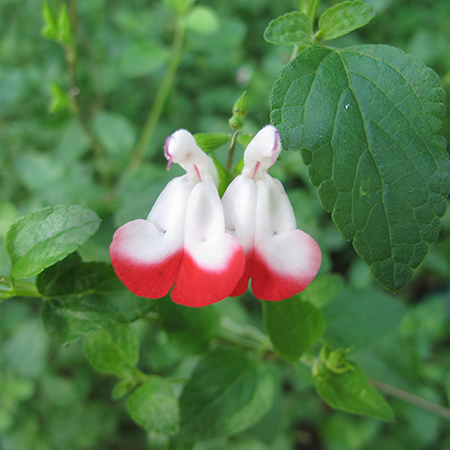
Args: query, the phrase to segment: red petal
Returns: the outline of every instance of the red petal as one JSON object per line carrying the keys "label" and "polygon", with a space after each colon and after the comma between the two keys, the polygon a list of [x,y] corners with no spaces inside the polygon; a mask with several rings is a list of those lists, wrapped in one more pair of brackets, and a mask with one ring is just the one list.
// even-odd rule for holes
{"label": "red petal", "polygon": [[244,273],[233,291],[229,296],[235,297],[244,294],[248,289],[249,279],[251,278],[253,269],[253,249],[246,254],[245,261],[245,266]]}
{"label": "red petal", "polygon": [[237,280],[241,277],[244,269],[245,259],[240,245],[236,245],[233,249],[227,262],[224,269],[208,270],[198,265],[193,257],[186,251],[185,251],[176,283],[171,295],[172,300],[177,303],[187,306],[196,307],[203,307],[220,301],[230,295],[236,285]]}
{"label": "red petal", "polygon": [[[312,281],[320,268],[321,258],[321,254],[319,246],[313,239],[309,237],[308,247],[302,256],[308,258],[307,268],[302,269],[299,268],[297,273],[289,272],[281,272],[276,270],[272,260],[266,260],[255,248],[253,261],[252,282],[252,289],[255,296],[261,300],[274,301],[278,301],[289,298],[305,289]],[[298,230],[292,230],[295,232],[306,234]],[[296,267],[294,260],[293,267]],[[284,250],[280,248],[281,253]]]}
{"label": "red petal", "polygon": [[111,262],[118,277],[130,291],[139,296],[153,299],[160,298],[166,295],[175,282],[182,259],[183,252],[181,251],[158,263],[149,263],[137,261],[129,257],[111,251]]}

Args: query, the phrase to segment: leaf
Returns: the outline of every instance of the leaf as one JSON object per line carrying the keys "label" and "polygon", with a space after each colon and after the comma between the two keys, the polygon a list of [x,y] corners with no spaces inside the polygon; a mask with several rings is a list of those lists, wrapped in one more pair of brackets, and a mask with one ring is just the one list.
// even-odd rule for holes
{"label": "leaf", "polygon": [[140,425],[150,432],[170,435],[178,431],[179,413],[179,406],[170,382],[161,377],[153,375],[148,377],[145,383],[133,392],[129,397],[127,403],[127,409],[133,419]]}
{"label": "leaf", "polygon": [[340,49],[314,47],[303,51],[282,70],[271,93],[272,123],[279,128],[284,149],[301,149],[304,162],[309,168],[311,183],[318,188],[319,198],[324,209],[332,213],[333,221],[346,239],[351,240],[356,251],[371,268],[374,275],[383,286],[395,292],[405,287],[427,252],[427,245],[435,240],[439,232],[439,218],[445,213],[450,188],[448,155],[445,151],[445,140],[437,134],[445,110],[439,77],[418,60],[392,47],[379,45],[367,45]]}
{"label": "leaf", "polygon": [[333,408],[357,414],[364,415],[387,421],[394,421],[394,416],[393,411],[389,405],[369,382],[359,367],[352,363],[351,369],[338,373],[328,370],[323,377],[317,378],[316,385],[316,389],[319,396],[324,400]]}
{"label": "leaf", "polygon": [[73,40],[72,28],[68,11],[65,4],[61,6],[58,17],[58,34],[57,38],[59,42],[63,45],[68,45],[72,44]]}
{"label": "leaf", "polygon": [[103,328],[86,336],[84,340],[85,353],[89,361],[96,370],[121,376],[127,370],[128,366],[135,366],[139,359],[139,340],[135,331],[130,325],[116,323]]}
{"label": "leaf", "polygon": [[198,353],[205,351],[211,339],[216,336],[219,330],[219,326],[220,315],[215,305],[211,305],[198,309],[188,307],[174,303],[168,298],[157,300],[158,309],[163,329],[166,331],[169,338],[173,343],[189,352]]}
{"label": "leaf", "polygon": [[59,112],[69,107],[70,103],[70,99],[68,95],[64,89],[60,85],[54,81],[51,81],[51,101],[49,105],[49,112],[54,113]]}
{"label": "leaf", "polygon": [[202,5],[198,5],[193,8],[186,21],[186,25],[188,29],[197,33],[201,35],[206,35],[206,36],[214,34],[218,31],[220,24],[219,18],[218,17],[214,10],[210,7]]}
{"label": "leaf", "polygon": [[266,41],[276,45],[295,45],[303,47],[311,46],[312,42],[312,26],[311,21],[308,16],[299,12],[295,11],[284,15],[270,22],[264,33],[264,38]]}
{"label": "leaf", "polygon": [[346,288],[341,291],[330,304],[324,307],[322,311],[327,323],[327,329],[325,335],[325,340],[335,346],[353,346],[362,347],[373,343],[382,338],[392,330],[399,326],[407,310],[404,304],[387,294],[373,289],[354,289]]}
{"label": "leaf", "polygon": [[27,278],[38,274],[48,267],[61,260],[71,253],[75,251],[88,240],[90,236],[96,232],[101,221],[95,212],[76,205],[71,206],[58,206],[46,208],[23,217],[10,227],[6,239],[7,250],[13,264],[11,274],[14,278]]}
{"label": "leaf", "polygon": [[180,399],[180,422],[181,426],[180,437],[189,440],[202,440],[236,433],[257,422],[269,409],[273,395],[273,380],[271,374],[266,366],[242,352],[227,348],[219,348],[206,355],[197,365],[190,379],[185,386]]}
{"label": "leaf", "polygon": [[320,338],[324,331],[326,323],[320,311],[314,307],[311,303],[301,300],[299,296],[295,296],[291,298],[277,302],[263,302],[263,308],[264,320],[267,331],[276,352],[284,359],[289,362],[297,362],[304,352],[308,351],[313,344]]}
{"label": "leaf", "polygon": [[199,133],[194,135],[194,137],[198,145],[204,152],[209,153],[219,148],[224,145],[229,143],[230,139],[229,135],[225,133]]}
{"label": "leaf", "polygon": [[356,0],[354,1],[349,1],[338,4],[331,8],[325,11],[319,19],[319,30],[316,36],[316,40],[330,40],[342,36],[362,27],[371,21],[375,15],[375,11],[372,6],[361,1]]}
{"label": "leaf", "polygon": [[42,5],[42,14],[44,22],[44,25],[41,32],[41,36],[47,39],[56,40],[58,33],[57,20],[55,15],[53,11],[49,5],[47,1],[44,1]]}
{"label": "leaf", "polygon": [[344,281],[342,275],[335,273],[326,273],[326,274],[317,276],[311,283],[306,290],[301,293],[301,299],[309,302],[318,308],[322,308],[329,303],[341,292],[344,287]]}
{"label": "leaf", "polygon": [[123,160],[126,160],[126,156],[130,151],[136,139],[136,131],[132,125],[125,116],[107,111],[102,111],[95,116],[93,121],[94,129],[103,147],[112,155],[116,155],[121,156]]}
{"label": "leaf", "polygon": [[36,283],[45,300],[41,309],[41,315],[44,326],[50,337],[61,344],[67,344],[93,331],[115,322],[132,322],[146,314],[153,304],[152,300],[139,297],[131,293],[121,282],[115,274],[112,266],[104,263],[83,263],[77,254],[73,254],[64,260],[51,267],[38,276]]}
{"label": "leaf", "polygon": [[166,48],[151,41],[146,41],[144,42],[136,42],[130,45],[124,55],[121,64],[121,72],[127,77],[135,78],[136,77],[142,77],[156,72],[165,66],[168,62],[170,58],[170,51]]}

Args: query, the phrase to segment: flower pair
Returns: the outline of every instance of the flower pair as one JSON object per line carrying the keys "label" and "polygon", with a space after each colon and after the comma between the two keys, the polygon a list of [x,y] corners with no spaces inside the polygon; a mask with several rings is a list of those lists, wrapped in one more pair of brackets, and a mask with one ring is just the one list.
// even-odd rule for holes
{"label": "flower pair", "polygon": [[111,260],[117,275],[128,288],[137,295],[150,298],[164,297],[175,284],[171,294],[172,301],[188,306],[201,307],[217,302],[228,296],[240,295],[246,291],[251,277],[254,295],[263,300],[278,301],[292,296],[301,291],[312,281],[320,267],[321,255],[318,245],[309,235],[297,229],[293,209],[280,181],[271,177],[267,171],[282,151],[278,131],[270,125],[262,129],[249,144],[244,155],[244,170],[230,184],[221,201],[214,182],[215,169],[211,160],[198,146],[193,136],[185,130],[179,130],[166,140],[165,151],[169,169],[172,162],[180,164],[187,174],[170,181],[158,198],[146,220],[138,219],[125,224],[116,231],[110,249]]}

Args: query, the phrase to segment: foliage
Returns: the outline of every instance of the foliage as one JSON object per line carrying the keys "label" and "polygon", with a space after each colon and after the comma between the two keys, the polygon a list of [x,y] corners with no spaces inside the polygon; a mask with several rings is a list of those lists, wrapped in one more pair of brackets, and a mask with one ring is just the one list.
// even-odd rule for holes
{"label": "foliage", "polygon": [[[450,213],[446,211],[450,186],[450,169],[445,140],[450,138],[450,122],[444,111],[450,88],[449,5],[445,2],[370,1],[304,0],[300,2],[163,0],[126,2],[97,0],[51,0],[42,2],[10,0],[0,5],[2,41],[0,45],[0,123],[2,139],[0,160],[0,447],[5,450],[102,449],[288,449],[445,448],[449,446],[448,309],[450,298]],[[320,243],[324,261],[318,276],[304,292],[279,302],[258,302],[250,292],[201,309],[183,307],[166,298],[151,300],[135,296],[118,280],[109,261],[108,248],[115,228],[130,220],[145,217],[167,181],[183,172],[173,167],[168,175],[162,149],[166,137],[181,127],[193,132],[199,145],[212,156],[218,170],[220,194],[241,169],[244,147],[269,119],[279,129],[284,150],[270,173],[285,184],[299,226]]]}

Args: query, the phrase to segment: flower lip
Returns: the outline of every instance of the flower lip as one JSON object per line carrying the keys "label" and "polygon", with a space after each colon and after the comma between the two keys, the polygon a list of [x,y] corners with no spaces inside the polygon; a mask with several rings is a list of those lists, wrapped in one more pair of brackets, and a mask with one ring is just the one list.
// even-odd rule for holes
{"label": "flower lip", "polygon": [[173,139],[173,136],[171,135],[166,138],[164,148],[164,154],[166,158],[167,159],[168,159],[167,171],[169,171],[172,163],[173,161],[173,157],[169,152],[169,144],[171,139]]}

